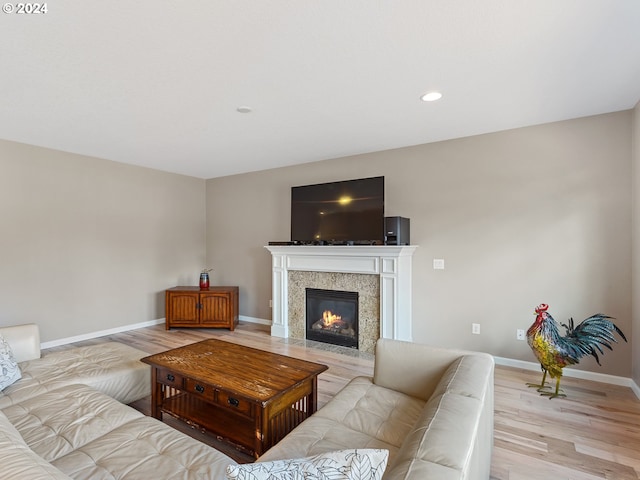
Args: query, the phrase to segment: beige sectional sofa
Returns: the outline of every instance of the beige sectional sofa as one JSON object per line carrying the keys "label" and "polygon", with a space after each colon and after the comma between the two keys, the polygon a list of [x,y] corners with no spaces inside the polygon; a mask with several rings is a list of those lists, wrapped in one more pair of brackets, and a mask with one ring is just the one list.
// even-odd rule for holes
{"label": "beige sectional sofa", "polygon": [[0,395],[0,479],[32,480],[49,479],[125,480],[172,479],[225,479],[226,466],[237,463],[225,455],[153,418],[148,417],[121,402],[131,402],[149,395],[151,386],[149,367],[138,360],[148,353],[114,342],[106,342],[96,345],[48,353],[41,357],[38,327],[34,324],[0,328],[0,334],[9,342],[23,377],[4,389]]}
{"label": "beige sectional sofa", "polygon": [[[227,466],[237,464],[225,455],[123,404],[148,395],[150,387],[149,368],[137,360],[148,354],[127,346],[111,342],[96,346],[50,353],[41,358],[37,326],[0,327],[0,333],[10,342],[24,377],[0,393],[0,478],[38,479],[224,479]],[[304,422],[258,460],[261,464],[274,460],[305,457],[345,449],[382,449],[390,451],[384,479],[488,479],[493,441],[493,358],[485,354],[462,352],[391,340],[381,340],[377,342],[374,376],[355,378],[325,406]]]}
{"label": "beige sectional sofa", "polygon": [[389,461],[383,478],[387,480],[418,479],[489,479],[493,439],[493,387],[494,360],[490,355],[437,348],[419,344],[380,339],[376,344],[374,377],[356,377],[324,407],[304,422],[258,460],[262,462],[279,459],[303,457],[346,448],[373,448],[390,450]]}

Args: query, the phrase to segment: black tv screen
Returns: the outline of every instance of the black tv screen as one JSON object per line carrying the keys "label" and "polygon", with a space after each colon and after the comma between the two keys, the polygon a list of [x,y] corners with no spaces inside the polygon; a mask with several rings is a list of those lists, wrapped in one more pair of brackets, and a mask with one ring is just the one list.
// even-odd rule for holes
{"label": "black tv screen", "polygon": [[291,241],[306,244],[380,244],[384,244],[384,176],[294,187],[291,190]]}

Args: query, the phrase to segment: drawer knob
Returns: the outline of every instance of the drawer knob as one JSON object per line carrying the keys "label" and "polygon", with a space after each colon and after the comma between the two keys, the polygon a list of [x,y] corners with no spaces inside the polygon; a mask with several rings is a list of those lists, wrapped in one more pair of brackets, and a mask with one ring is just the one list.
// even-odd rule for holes
{"label": "drawer knob", "polygon": [[237,407],[239,406],[239,400],[234,398],[229,397],[227,400],[227,403],[232,406]]}
{"label": "drawer knob", "polygon": [[175,376],[172,374],[167,374],[167,380],[173,382],[175,380]]}
{"label": "drawer knob", "polygon": [[201,385],[197,384],[196,383],[195,390],[199,393],[204,393],[205,389],[205,387]]}

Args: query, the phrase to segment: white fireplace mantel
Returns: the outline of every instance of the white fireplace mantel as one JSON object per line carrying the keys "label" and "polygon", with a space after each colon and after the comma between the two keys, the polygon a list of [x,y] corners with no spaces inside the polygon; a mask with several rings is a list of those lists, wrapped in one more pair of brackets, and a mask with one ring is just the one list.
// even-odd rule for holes
{"label": "white fireplace mantel", "polygon": [[380,334],[382,338],[412,341],[411,315],[412,273],[412,256],[417,246],[265,246],[272,253],[272,318],[271,335],[287,338],[289,334],[288,323],[288,271],[334,272],[378,275],[380,279]]}

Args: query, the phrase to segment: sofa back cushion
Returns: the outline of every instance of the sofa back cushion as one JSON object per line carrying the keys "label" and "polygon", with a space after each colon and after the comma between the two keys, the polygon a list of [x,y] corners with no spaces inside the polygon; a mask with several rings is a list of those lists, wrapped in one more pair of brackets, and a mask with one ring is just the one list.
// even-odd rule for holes
{"label": "sofa back cushion", "polygon": [[374,374],[373,380],[374,384],[412,396],[427,402],[432,395],[441,378],[451,363],[464,354],[464,352],[409,342],[385,339],[379,339],[376,344]]}
{"label": "sofa back cushion", "polygon": [[13,354],[11,346],[0,333],[0,390],[4,389],[8,386],[14,383],[21,378],[21,373]]}
{"label": "sofa back cushion", "polygon": [[449,393],[476,398],[483,401],[488,389],[491,389],[493,382],[494,360],[490,355],[482,353],[471,353],[460,357],[450,365],[442,376],[432,395],[437,395]]}
{"label": "sofa back cushion", "polygon": [[10,344],[15,358],[18,363],[39,358],[41,357],[39,328],[36,324],[15,325],[15,326],[0,327],[0,333]]}

